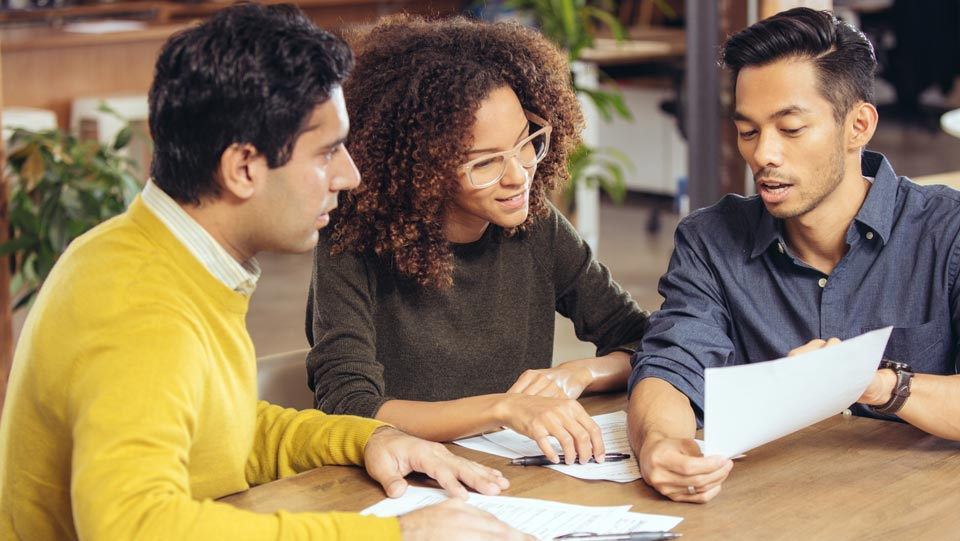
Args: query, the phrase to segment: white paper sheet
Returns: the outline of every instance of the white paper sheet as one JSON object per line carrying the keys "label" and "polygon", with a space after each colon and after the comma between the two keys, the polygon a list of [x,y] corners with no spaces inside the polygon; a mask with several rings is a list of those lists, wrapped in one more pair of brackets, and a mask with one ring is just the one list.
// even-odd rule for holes
{"label": "white paper sheet", "polygon": [[800,355],[767,362],[705,369],[705,414],[704,425],[705,455],[722,455],[730,457],[806,427],[838,413],[856,401],[870,383],[880,362],[892,329],[888,327],[869,332],[836,345]]}
{"label": "white paper sheet", "polygon": [[[543,540],[548,540],[558,536],[576,532],[619,533],[634,531],[666,531],[673,528],[682,521],[682,517],[636,513],[629,512],[630,505],[611,507],[594,507],[566,504],[536,499],[501,496],[488,496],[471,493],[466,503],[488,512],[515,528]],[[394,499],[387,498],[364,510],[360,514],[384,517],[401,515],[417,509],[442,502],[449,497],[444,490],[410,486],[402,497]]]}
{"label": "white paper sheet", "polygon": [[[641,475],[636,458],[632,454],[628,439],[626,425],[626,412],[621,411],[608,414],[592,416],[602,430],[606,453],[624,453],[631,454],[631,459],[615,462],[544,466],[557,471],[577,478],[596,480],[609,480],[624,483],[640,479]],[[542,451],[533,440],[510,429],[456,441],[452,443],[476,450],[509,458],[542,455]],[[552,439],[554,448],[561,452],[558,442]]]}

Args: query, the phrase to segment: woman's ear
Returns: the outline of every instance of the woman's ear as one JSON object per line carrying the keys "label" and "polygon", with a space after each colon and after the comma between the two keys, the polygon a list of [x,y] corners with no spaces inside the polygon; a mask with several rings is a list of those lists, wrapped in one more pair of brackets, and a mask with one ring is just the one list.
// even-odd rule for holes
{"label": "woman's ear", "polygon": [[221,156],[219,171],[219,181],[224,192],[237,199],[246,200],[252,197],[259,182],[263,177],[268,169],[265,157],[259,153],[253,145],[248,143],[234,143],[224,150]]}

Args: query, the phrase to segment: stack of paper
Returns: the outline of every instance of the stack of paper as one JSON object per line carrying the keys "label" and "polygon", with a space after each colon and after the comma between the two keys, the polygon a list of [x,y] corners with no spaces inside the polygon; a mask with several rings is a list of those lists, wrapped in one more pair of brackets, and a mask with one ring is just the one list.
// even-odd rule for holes
{"label": "stack of paper", "polygon": [[[510,429],[456,441],[452,443],[475,450],[509,458],[544,454],[535,441]],[[583,479],[616,481],[622,483],[634,481],[642,478],[636,458],[632,456],[626,460],[601,464],[594,463],[566,465],[551,465],[546,467],[571,476]],[[626,428],[626,412],[621,411],[592,417],[603,432],[603,438],[607,453],[631,453]],[[559,444],[553,439],[553,444],[558,453],[562,453]]]}
{"label": "stack of paper", "polygon": [[[559,503],[536,499],[470,494],[467,503],[492,514],[502,521],[517,529],[541,539],[552,539],[559,536],[579,532],[589,532],[597,534],[606,534],[636,531],[666,531],[673,528],[682,521],[681,517],[635,513],[629,512],[630,505],[606,507],[594,507]],[[394,499],[388,498],[362,511],[361,514],[384,517],[397,516],[431,505],[443,502],[449,497],[446,492],[440,489],[409,487],[402,497]]]}

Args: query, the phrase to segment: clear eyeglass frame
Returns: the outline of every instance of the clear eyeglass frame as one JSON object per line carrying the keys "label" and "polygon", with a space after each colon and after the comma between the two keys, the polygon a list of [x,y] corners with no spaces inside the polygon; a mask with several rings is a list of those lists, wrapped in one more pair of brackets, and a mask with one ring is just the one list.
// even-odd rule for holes
{"label": "clear eyeglass frame", "polygon": [[[524,110],[527,120],[540,128],[518,142],[515,147],[509,150],[487,154],[471,160],[462,166],[462,170],[473,187],[479,189],[491,186],[499,182],[505,174],[507,163],[511,157],[516,157],[521,166],[528,169],[533,168],[545,158],[549,150],[552,127],[546,120],[532,112]],[[493,179],[482,182],[475,181],[473,174],[475,166],[486,161],[498,159],[502,159],[499,173]],[[533,161],[525,162],[521,157],[521,152],[525,146],[542,136],[546,139],[542,148],[536,151]]]}

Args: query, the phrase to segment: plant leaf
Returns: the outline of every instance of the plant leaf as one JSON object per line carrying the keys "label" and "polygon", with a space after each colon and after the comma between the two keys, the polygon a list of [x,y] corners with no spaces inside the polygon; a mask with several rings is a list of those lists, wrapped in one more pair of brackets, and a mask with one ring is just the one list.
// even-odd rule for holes
{"label": "plant leaf", "polygon": [[113,147],[116,151],[124,148],[129,144],[131,140],[133,135],[133,129],[129,124],[125,126],[118,132],[114,142]]}
{"label": "plant leaf", "polygon": [[24,189],[28,192],[32,192],[43,177],[46,169],[40,149],[34,145],[23,164],[20,173],[25,181]]}

